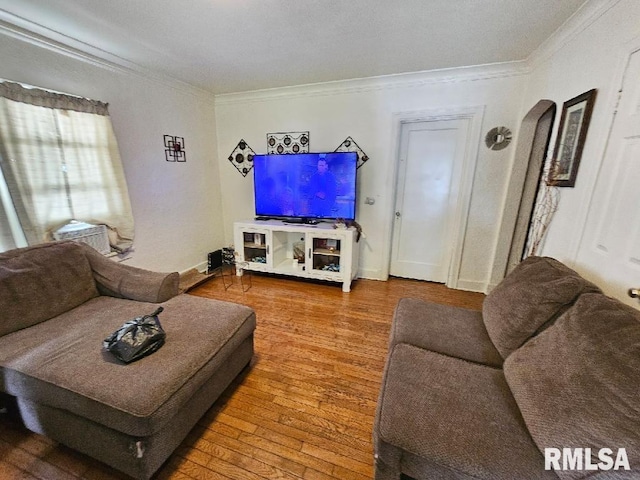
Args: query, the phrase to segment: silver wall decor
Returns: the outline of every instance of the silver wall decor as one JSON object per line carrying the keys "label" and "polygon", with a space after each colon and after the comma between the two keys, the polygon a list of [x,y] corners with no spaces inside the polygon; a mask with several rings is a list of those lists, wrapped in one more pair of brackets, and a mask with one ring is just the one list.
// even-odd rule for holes
{"label": "silver wall decor", "polygon": [[512,140],[512,132],[507,127],[501,126],[499,127],[494,127],[486,134],[485,141],[487,148],[497,151],[505,148],[509,145]]}
{"label": "silver wall decor", "polygon": [[370,159],[368,156],[349,135],[336,149],[335,152],[357,152],[357,168],[359,168]]}
{"label": "silver wall decor", "polygon": [[253,167],[253,160],[255,153],[242,138],[229,156],[228,159],[243,176],[246,177]]}
{"label": "silver wall decor", "polygon": [[309,131],[304,132],[289,132],[267,133],[267,154],[309,153]]}

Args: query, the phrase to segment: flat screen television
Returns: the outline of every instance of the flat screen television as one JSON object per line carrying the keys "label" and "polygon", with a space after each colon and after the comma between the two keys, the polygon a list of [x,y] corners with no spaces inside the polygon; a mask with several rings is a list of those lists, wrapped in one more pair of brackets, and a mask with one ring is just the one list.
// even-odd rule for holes
{"label": "flat screen television", "polygon": [[356,200],[356,178],[357,156],[356,152],[336,152],[330,153],[271,154],[254,156],[254,183],[255,213],[257,218],[280,218],[295,221],[315,221],[342,218],[349,220],[355,220]]}

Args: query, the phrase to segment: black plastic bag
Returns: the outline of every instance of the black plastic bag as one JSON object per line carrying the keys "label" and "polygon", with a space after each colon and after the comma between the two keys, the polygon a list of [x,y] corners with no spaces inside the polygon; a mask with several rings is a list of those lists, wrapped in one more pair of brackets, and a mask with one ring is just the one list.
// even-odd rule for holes
{"label": "black plastic bag", "polygon": [[159,307],[156,311],[148,315],[137,317],[124,323],[121,327],[106,338],[103,342],[103,347],[120,360],[126,363],[130,363],[150,354],[158,350],[165,342],[166,334],[161,325],[157,315],[163,311],[163,307]]}

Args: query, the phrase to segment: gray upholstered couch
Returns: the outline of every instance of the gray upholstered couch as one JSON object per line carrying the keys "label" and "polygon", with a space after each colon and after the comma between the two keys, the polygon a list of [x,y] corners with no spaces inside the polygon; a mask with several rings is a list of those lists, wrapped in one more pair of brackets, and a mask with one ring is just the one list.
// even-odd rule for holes
{"label": "gray upholstered couch", "polygon": [[[525,260],[486,297],[482,313],[405,298],[399,302],[394,316],[388,356],[374,426],[375,480],[420,479],[490,479],[519,480],[542,479],[636,479],[640,478],[640,312],[602,294],[599,289],[562,264],[550,258],[534,257]],[[625,470],[622,459],[615,469],[585,470],[587,460],[581,458],[582,469],[571,470],[571,461],[547,465],[568,470],[545,469],[545,448],[556,449],[590,449],[590,463],[597,465],[599,449],[610,448],[613,462],[624,447],[631,470]],[[548,459],[557,458],[558,450]]]}
{"label": "gray upholstered couch", "polygon": [[[148,479],[181,442],[198,420],[252,358],[255,315],[249,307],[186,295],[178,295],[178,273],[155,273],[111,261],[85,245],[69,242],[59,242],[0,253],[0,388],[5,400],[12,398],[26,427],[96,458],[136,478]],[[159,304],[165,307],[159,318],[167,336],[164,346],[151,355],[127,366],[102,349],[102,340],[128,320],[154,311]]]}

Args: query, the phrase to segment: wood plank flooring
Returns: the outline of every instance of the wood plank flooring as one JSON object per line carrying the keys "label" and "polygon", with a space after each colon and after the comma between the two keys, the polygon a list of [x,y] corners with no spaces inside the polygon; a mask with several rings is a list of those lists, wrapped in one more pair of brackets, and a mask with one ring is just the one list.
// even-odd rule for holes
{"label": "wood plank flooring", "polygon": [[[403,297],[413,297],[479,310],[485,295],[452,290],[437,284],[392,278],[387,282],[360,280],[354,282],[352,293],[342,293],[340,285],[254,275],[252,288],[244,293],[238,282],[225,291],[221,278],[215,278],[192,290],[190,294],[250,305],[256,312],[255,356],[250,367],[211,408],[155,477],[159,480],[211,479],[260,480],[264,479],[345,480],[371,480],[373,471],[372,425],[385,357],[392,313],[398,300]],[[128,478],[109,467],[4,420],[0,425],[0,478],[4,480],[22,479],[59,480],[111,480]]]}

